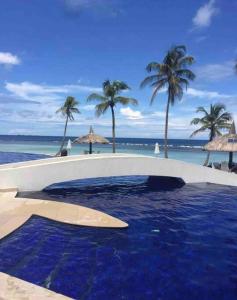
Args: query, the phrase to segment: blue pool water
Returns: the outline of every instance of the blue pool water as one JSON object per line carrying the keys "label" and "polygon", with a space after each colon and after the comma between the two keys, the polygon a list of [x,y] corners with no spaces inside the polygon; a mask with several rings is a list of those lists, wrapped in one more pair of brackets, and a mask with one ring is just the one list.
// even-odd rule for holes
{"label": "blue pool water", "polygon": [[12,163],[26,161],[40,159],[48,157],[49,156],[38,154],[21,153],[13,152],[4,152],[0,151],[0,164]]}
{"label": "blue pool water", "polygon": [[35,216],[15,232],[0,241],[0,271],[7,273],[77,299],[122,299],[137,300],[141,299],[178,300],[208,300],[237,299],[237,188],[207,184],[188,185],[172,191],[155,191],[146,186],[146,177],[114,178],[77,181],[53,186],[42,192],[22,194],[23,196],[36,197],[80,204],[106,212],[129,223],[129,228],[120,230],[83,227],[63,224]]}

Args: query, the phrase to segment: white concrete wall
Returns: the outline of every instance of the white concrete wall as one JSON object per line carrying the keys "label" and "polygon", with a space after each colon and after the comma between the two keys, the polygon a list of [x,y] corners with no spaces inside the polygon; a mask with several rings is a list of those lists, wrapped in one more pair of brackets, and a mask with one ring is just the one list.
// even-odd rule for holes
{"label": "white concrete wall", "polygon": [[0,189],[11,188],[18,188],[19,191],[35,191],[40,190],[52,184],[71,180],[102,177],[117,176],[144,175],[180,177],[187,183],[191,183],[206,182],[233,186],[237,186],[237,175],[181,161],[168,159],[162,159],[144,156],[119,154],[101,154],[99,155],[82,155],[47,159],[28,162],[10,164],[0,166]]}

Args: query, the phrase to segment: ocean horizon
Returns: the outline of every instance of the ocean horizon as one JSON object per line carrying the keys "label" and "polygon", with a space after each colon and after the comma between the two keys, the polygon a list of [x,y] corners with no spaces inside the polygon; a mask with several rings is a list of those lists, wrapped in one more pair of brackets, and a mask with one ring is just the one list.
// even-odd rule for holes
{"label": "ocean horizon", "polygon": [[[62,136],[51,136],[29,135],[0,135],[0,152],[9,152],[51,155],[56,154],[60,146],[62,140]],[[176,159],[198,164],[203,164],[206,158],[207,152],[203,150],[203,146],[208,142],[207,140],[193,139],[168,139],[169,154],[169,158]],[[157,157],[163,157],[163,150],[164,140],[159,138],[127,138],[118,137],[116,140],[116,149],[118,153],[131,153],[151,156],[155,156],[154,151],[155,143],[159,143],[160,149],[160,153]],[[74,144],[70,153],[71,155],[82,154],[89,149],[87,144]],[[111,144],[105,145],[97,144],[93,145],[93,150],[96,153],[107,153],[112,151],[112,145]],[[221,153],[215,152],[211,154],[210,161],[228,161],[228,153]],[[77,138],[73,136],[68,136],[66,139],[65,148],[68,140],[74,141]],[[112,142],[112,137],[107,137],[110,142]]]}

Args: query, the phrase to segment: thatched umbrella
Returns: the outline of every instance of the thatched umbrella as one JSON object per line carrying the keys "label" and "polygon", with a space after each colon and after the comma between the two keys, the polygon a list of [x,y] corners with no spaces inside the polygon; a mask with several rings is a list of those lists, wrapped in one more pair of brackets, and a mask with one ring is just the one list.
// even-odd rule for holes
{"label": "thatched umbrella", "polygon": [[103,144],[109,144],[109,140],[101,136],[95,134],[91,125],[90,129],[89,134],[88,134],[84,136],[80,137],[73,141],[73,143],[85,144],[89,144],[89,154],[92,154],[92,144],[98,143]]}
{"label": "thatched umbrella", "polygon": [[226,134],[215,139],[204,146],[204,149],[210,151],[214,151],[229,152],[229,167],[230,169],[233,163],[233,152],[237,152],[237,136],[235,127],[235,123],[233,122],[231,126],[229,134]]}

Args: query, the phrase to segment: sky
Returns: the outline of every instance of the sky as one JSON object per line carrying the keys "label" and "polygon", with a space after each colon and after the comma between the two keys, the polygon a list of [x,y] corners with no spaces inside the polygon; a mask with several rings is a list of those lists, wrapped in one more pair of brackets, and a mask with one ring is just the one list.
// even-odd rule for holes
{"label": "sky", "polygon": [[[199,106],[209,107],[211,103],[224,103],[237,122],[237,76],[234,72],[234,62],[237,57],[237,0],[79,0],[33,0],[29,1],[10,0],[1,2],[0,24],[0,134],[47,135],[55,136],[63,133],[64,121],[63,117],[55,113],[69,95],[75,97],[80,103],[79,107],[81,114],[75,117],[75,121],[69,123],[68,134],[72,136],[79,136],[88,132],[91,124],[97,133],[109,137],[111,133],[111,116],[110,112],[98,118],[94,115],[94,104],[86,101],[89,94],[93,92],[101,93],[101,87],[104,80],[123,80],[132,88],[125,95],[139,100],[139,106],[116,107],[116,132],[118,137],[129,137],[162,138],[164,134],[164,116],[167,93],[160,92],[151,107],[150,100],[152,92],[150,88],[140,89],[140,83],[147,75],[145,68],[150,61],[161,62],[167,50],[173,45],[184,44],[187,48],[187,53],[195,57],[195,64],[191,67],[196,76],[195,81],[191,83],[182,100],[177,102],[170,110],[169,138],[188,138],[195,128],[189,124],[193,117],[197,117],[195,110]],[[206,138],[208,134],[200,134],[198,138]]]}

